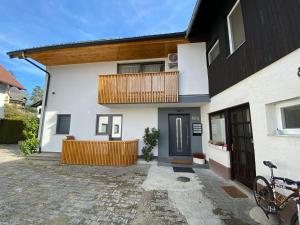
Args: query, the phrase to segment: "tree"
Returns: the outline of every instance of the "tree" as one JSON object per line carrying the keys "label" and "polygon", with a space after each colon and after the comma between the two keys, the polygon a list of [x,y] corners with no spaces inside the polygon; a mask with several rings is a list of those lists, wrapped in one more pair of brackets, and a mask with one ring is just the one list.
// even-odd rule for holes
{"label": "tree", "polygon": [[31,102],[34,103],[40,100],[42,100],[43,94],[43,89],[39,86],[35,86],[35,87],[32,92],[32,94],[30,98]]}

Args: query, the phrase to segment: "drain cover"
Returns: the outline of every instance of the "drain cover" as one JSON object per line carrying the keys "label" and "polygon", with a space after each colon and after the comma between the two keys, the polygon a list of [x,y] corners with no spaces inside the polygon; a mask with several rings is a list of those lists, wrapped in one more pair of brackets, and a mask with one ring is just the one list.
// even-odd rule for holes
{"label": "drain cover", "polygon": [[179,177],[178,176],[177,181],[184,182],[189,182],[190,180],[190,178],[182,176],[183,177]]}

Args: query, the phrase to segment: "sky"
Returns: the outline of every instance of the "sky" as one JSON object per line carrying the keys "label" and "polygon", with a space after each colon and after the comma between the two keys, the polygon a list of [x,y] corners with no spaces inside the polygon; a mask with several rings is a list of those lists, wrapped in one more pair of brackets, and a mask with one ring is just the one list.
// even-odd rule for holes
{"label": "sky", "polygon": [[15,59],[9,59],[6,53],[9,51],[46,45],[73,42],[111,38],[138,36],[165,33],[185,31],[187,28],[192,15],[196,0],[25,0],[0,0],[0,64],[13,73],[13,74],[26,88],[30,95],[33,88],[37,85],[44,87],[44,82],[45,74],[23,60]]}

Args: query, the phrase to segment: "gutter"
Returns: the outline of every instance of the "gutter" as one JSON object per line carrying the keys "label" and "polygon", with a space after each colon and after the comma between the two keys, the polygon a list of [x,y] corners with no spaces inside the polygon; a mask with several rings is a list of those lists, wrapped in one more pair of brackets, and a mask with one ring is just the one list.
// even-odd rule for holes
{"label": "gutter", "polygon": [[41,153],[41,146],[43,134],[44,123],[45,117],[45,112],[47,107],[48,95],[50,83],[51,74],[46,70],[41,67],[34,62],[30,60],[25,56],[24,52],[22,52],[22,56],[19,58],[25,60],[32,65],[42,71],[46,73],[47,74],[46,81],[47,82],[46,85],[45,96],[42,97],[44,98],[43,100],[42,111],[40,120],[39,133],[38,135],[39,137],[40,144],[38,153]]}

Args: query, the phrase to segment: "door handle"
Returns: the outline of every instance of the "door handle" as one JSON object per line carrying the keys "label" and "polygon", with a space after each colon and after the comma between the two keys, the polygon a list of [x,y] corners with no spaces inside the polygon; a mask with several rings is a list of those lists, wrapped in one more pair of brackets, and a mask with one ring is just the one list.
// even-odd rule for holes
{"label": "door handle", "polygon": [[231,144],[231,150],[233,153],[234,149],[234,144]]}

